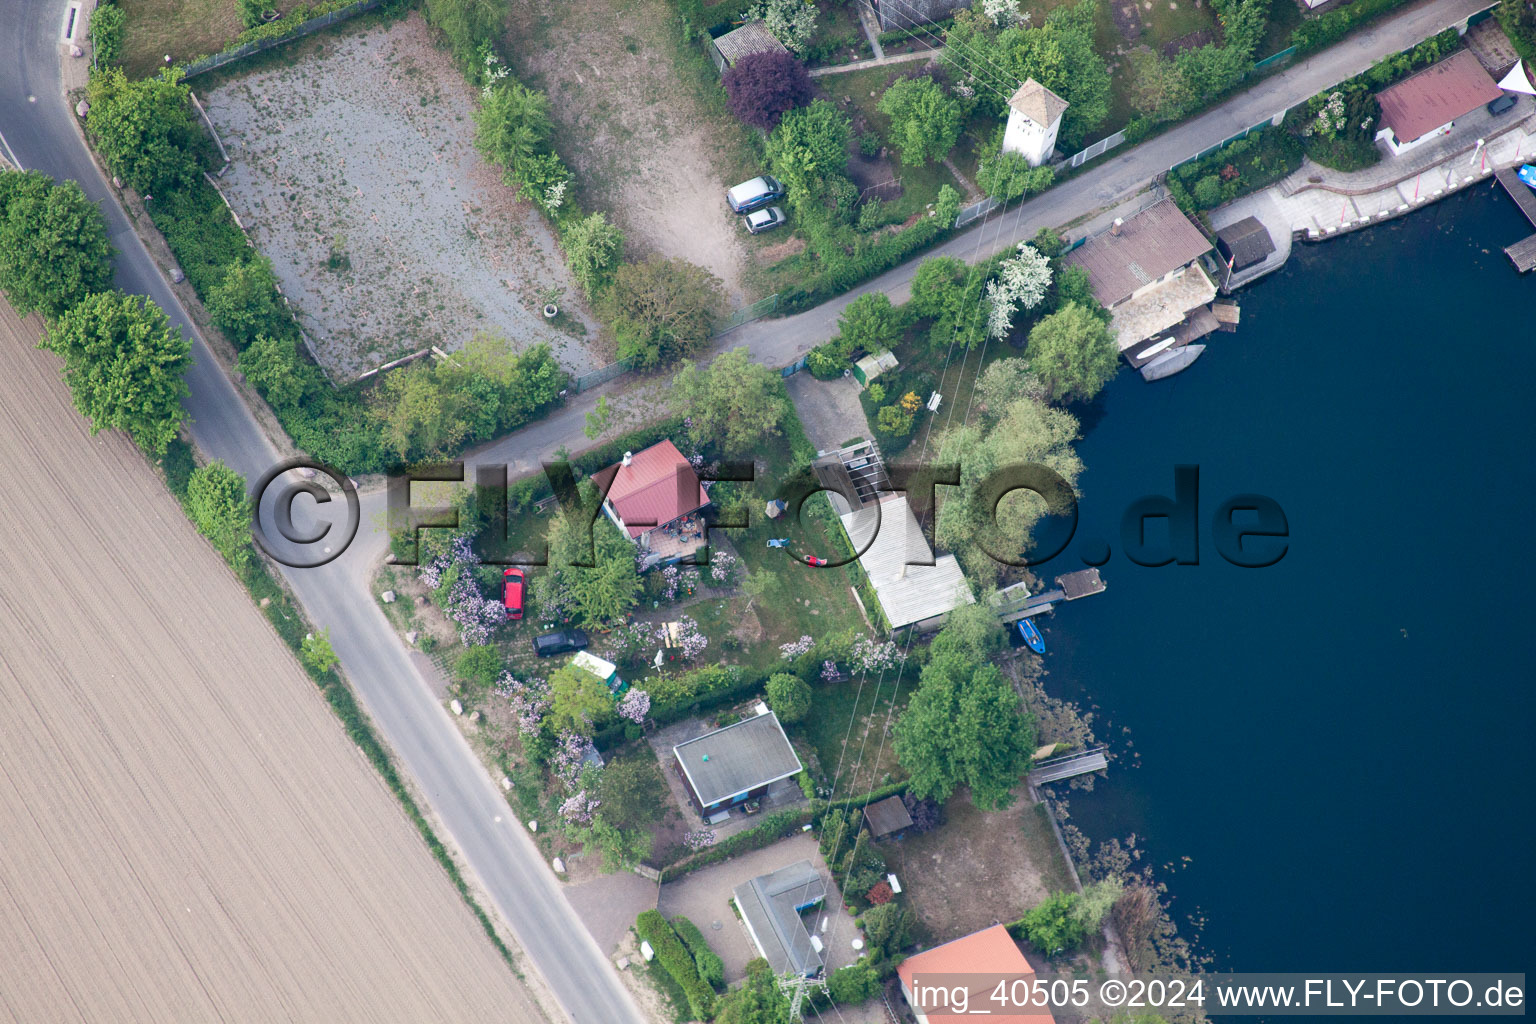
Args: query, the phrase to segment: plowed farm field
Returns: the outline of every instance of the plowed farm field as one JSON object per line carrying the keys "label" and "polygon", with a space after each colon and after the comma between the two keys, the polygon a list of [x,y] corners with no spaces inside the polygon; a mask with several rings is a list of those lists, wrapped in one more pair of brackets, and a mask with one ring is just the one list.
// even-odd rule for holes
{"label": "plowed farm field", "polygon": [[154,472],[119,433],[90,436],[59,381],[56,357],[36,350],[38,321],[21,321],[0,301],[0,513],[8,525],[0,562],[0,1022],[342,1021],[383,1022],[542,1020],[522,985],[498,955],[396,802],[221,560],[193,530]]}

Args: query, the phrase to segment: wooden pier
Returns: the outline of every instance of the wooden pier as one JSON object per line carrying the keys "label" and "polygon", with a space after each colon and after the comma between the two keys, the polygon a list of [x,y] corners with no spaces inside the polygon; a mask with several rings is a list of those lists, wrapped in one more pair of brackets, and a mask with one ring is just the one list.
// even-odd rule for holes
{"label": "wooden pier", "polygon": [[[1536,191],[1528,187],[1519,178],[1515,167],[1506,167],[1495,170],[1495,177],[1532,224],[1536,228]],[[1536,268],[1536,233],[1522,241],[1506,247],[1505,251],[1521,273]]]}
{"label": "wooden pier", "polygon": [[1101,746],[1090,750],[1055,758],[1036,764],[1029,775],[1029,782],[1033,786],[1060,781],[1090,772],[1106,770],[1108,762],[1105,747]]}

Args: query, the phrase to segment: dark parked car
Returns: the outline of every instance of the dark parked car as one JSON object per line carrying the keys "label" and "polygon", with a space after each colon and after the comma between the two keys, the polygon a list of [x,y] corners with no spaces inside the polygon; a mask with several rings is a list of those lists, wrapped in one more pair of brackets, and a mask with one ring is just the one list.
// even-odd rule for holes
{"label": "dark parked car", "polygon": [[582,629],[570,629],[545,634],[535,637],[532,642],[536,654],[541,657],[545,657],[572,652],[586,648],[589,644],[589,638]]}
{"label": "dark parked car", "polygon": [[746,214],[784,198],[787,193],[783,185],[771,175],[763,175],[732,187],[725,195],[731,208],[737,214]]}
{"label": "dark parked car", "polygon": [[1486,106],[1487,111],[1492,115],[1498,115],[1506,112],[1515,106],[1518,101],[1518,97],[1513,95],[1505,94],[1489,102]]}

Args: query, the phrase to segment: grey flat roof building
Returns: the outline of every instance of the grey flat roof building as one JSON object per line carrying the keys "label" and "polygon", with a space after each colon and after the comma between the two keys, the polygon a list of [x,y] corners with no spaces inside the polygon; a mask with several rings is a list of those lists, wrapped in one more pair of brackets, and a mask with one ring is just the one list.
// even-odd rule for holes
{"label": "grey flat roof building", "polygon": [[684,774],[684,780],[702,810],[723,804],[796,774],[803,768],[775,714],[771,710],[674,746],[674,755]]}
{"label": "grey flat roof building", "polygon": [[823,966],[823,960],[800,916],[802,910],[820,903],[829,892],[826,881],[810,860],[802,860],[737,886],[733,891],[734,899],[755,945],[777,975],[791,973],[809,977],[817,974]]}

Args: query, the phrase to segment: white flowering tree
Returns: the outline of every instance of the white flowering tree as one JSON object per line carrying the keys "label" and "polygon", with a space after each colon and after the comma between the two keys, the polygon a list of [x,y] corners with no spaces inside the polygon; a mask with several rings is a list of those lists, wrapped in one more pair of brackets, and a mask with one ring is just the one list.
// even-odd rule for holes
{"label": "white flowering tree", "polygon": [[987,328],[989,336],[1000,339],[1006,337],[1013,327],[1013,317],[1019,309],[1028,310],[1034,308],[1044,299],[1052,278],[1049,260],[1028,243],[1019,243],[1017,254],[1002,263],[998,278],[987,285],[987,295],[990,305]]}
{"label": "white flowering tree", "polygon": [[983,12],[992,22],[995,26],[1004,27],[1012,25],[1020,20],[1020,16],[1018,0],[983,0]]}

